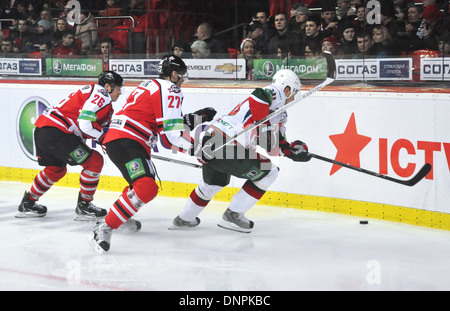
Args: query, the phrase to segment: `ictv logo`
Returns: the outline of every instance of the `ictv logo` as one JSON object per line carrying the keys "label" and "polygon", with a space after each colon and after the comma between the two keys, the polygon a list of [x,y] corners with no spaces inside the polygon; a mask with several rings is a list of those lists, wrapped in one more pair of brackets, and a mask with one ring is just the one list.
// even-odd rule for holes
{"label": "ictv logo", "polygon": [[34,132],[35,126],[34,124],[40,115],[50,106],[48,102],[44,99],[40,97],[35,96],[27,99],[23,103],[19,110],[17,120],[17,126],[16,130],[19,144],[22,150],[28,158],[34,161],[38,161],[37,160],[36,152],[34,142]]}
{"label": "ictv logo", "polygon": [[[379,172],[381,174],[388,175],[391,168],[399,177],[407,178],[412,176],[416,170],[425,163],[430,163],[434,169],[434,160],[436,153],[444,152],[445,158],[450,170],[450,143],[418,140],[416,143],[404,138],[397,139],[394,141],[387,138],[378,138]],[[357,129],[355,114],[353,112],[343,133],[328,136],[337,150],[335,160],[340,162],[347,163],[356,167],[360,167],[360,154],[367,145],[372,142],[372,138],[361,134]],[[404,154],[411,156],[422,154],[425,161],[424,163],[416,163],[421,160],[411,161],[400,160],[405,159]],[[332,175],[342,168],[342,167],[334,163],[329,174]],[[425,178],[429,180],[434,180],[434,173],[432,169]]]}

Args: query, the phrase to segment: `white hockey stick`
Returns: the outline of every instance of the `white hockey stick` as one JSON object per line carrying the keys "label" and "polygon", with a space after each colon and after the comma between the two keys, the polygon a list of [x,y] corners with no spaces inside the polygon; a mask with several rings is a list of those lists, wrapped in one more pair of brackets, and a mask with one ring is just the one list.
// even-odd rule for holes
{"label": "white hockey stick", "polygon": [[[301,101],[325,87],[335,81],[336,73],[336,65],[335,60],[333,56],[330,52],[326,51],[324,53],[327,63],[327,79],[323,82],[290,103],[276,110],[264,118],[248,126],[240,132],[234,136],[229,138],[224,144],[215,148],[214,153],[220,150],[237,139],[237,138],[254,129],[260,126],[269,120]],[[202,148],[204,152],[206,146]]]}
{"label": "white hockey stick", "polygon": [[155,159],[168,162],[179,164],[191,167],[197,168],[201,168],[202,166],[203,165],[193,163],[180,160],[173,159],[160,156],[152,154],[150,158]]}

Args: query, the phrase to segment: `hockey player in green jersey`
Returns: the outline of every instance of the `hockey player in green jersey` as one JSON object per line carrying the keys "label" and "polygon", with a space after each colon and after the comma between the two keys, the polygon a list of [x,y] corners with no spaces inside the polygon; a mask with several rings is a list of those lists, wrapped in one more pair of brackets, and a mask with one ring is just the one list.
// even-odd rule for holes
{"label": "hockey player in green jersey", "polygon": [[223,148],[217,148],[250,125],[264,118],[274,111],[293,101],[295,96],[301,90],[301,82],[295,73],[290,70],[280,70],[275,74],[271,85],[255,89],[250,96],[240,103],[228,114],[214,120],[206,130],[203,139],[201,159],[205,162],[202,169],[202,179],[200,183],[191,193],[184,208],[174,220],[171,229],[187,228],[198,226],[201,220],[197,217],[215,195],[224,187],[229,184],[231,176],[246,179],[244,185],[233,197],[219,224],[223,228],[249,233],[254,226],[253,222],[245,217],[245,213],[255,205],[261,198],[278,176],[279,168],[272,163],[268,158],[263,156],[256,151],[256,145],[263,147],[271,155],[285,156],[295,161],[310,161],[307,145],[299,140],[290,143],[286,140],[285,131],[285,124],[287,120],[287,115],[285,111],[275,116],[262,126],[247,132]]}

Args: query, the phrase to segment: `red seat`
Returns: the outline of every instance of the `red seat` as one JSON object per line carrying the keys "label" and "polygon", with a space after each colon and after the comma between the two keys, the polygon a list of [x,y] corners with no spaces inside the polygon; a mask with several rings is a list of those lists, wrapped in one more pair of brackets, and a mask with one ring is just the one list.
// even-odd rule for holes
{"label": "red seat", "polygon": [[234,59],[232,58],[237,58],[237,57],[240,53],[241,52],[236,49],[232,48],[228,48],[228,50],[230,57],[230,58]]}
{"label": "red seat", "polygon": [[409,56],[412,58],[413,76],[413,81],[417,81],[415,82],[421,81],[420,78],[420,71],[421,59],[424,58],[434,58],[439,57],[440,53],[438,51],[432,50],[417,50],[410,53],[409,52]]}

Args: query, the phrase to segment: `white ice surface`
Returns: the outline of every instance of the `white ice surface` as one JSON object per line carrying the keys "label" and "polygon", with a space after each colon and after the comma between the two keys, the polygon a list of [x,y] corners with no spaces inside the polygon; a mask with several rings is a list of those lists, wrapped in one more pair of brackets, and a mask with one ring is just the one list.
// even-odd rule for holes
{"label": "white ice surface", "polygon": [[[192,231],[168,231],[172,220],[183,207],[185,199],[158,197],[140,210],[136,217],[143,225],[141,232],[114,231],[110,252],[99,256],[89,245],[87,238],[94,224],[90,222],[77,222],[73,220],[78,189],[54,187],[39,201],[48,207],[47,217],[38,219],[18,219],[14,217],[24,192],[31,185],[18,183],[0,182],[0,290],[50,291],[55,290],[121,290],[176,291],[248,291],[355,290],[450,290],[450,232],[369,219],[369,225],[359,225],[360,218],[342,215],[263,206],[257,206],[246,214],[256,223],[253,233],[245,234],[221,229],[216,225],[228,204],[221,202],[212,202],[200,216],[202,223]],[[119,193],[99,191],[95,198],[96,205],[108,208],[118,197]]]}

